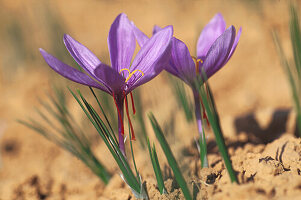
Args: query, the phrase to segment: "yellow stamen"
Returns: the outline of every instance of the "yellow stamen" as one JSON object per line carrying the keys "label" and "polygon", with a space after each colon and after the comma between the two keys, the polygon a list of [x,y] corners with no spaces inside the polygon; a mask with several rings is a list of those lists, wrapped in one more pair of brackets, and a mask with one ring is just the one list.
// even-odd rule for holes
{"label": "yellow stamen", "polygon": [[121,74],[121,72],[125,70],[128,71],[129,75],[130,74],[130,70],[126,68],[122,68],[124,69],[121,69],[119,73]]}
{"label": "yellow stamen", "polygon": [[[120,73],[125,70],[128,71],[129,74],[125,81],[126,83],[132,76],[132,75],[138,71],[140,72],[143,77],[144,75],[144,74],[141,70],[137,69],[132,72],[130,72],[130,70],[126,68],[122,68],[124,69],[121,69],[119,73]],[[138,81],[141,77],[137,80]]]}
{"label": "yellow stamen", "polygon": [[190,57],[195,61],[196,67],[196,73],[200,73],[200,68],[199,70],[200,66],[199,67],[200,64],[198,63],[203,63],[203,60],[201,59],[197,59],[196,57],[192,56]]}

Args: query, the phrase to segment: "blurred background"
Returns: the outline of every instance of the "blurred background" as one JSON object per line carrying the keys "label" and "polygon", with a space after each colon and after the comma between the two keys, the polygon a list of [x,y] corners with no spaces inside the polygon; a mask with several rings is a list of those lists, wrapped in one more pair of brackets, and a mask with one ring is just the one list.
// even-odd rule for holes
{"label": "blurred background", "polygon": [[[238,29],[242,26],[242,35],[235,53],[226,66],[210,79],[211,86],[222,121],[227,122],[224,128],[230,131],[236,117],[249,113],[265,110],[273,111],[280,108],[290,109],[292,107],[290,90],[273,42],[271,31],[277,29],[287,55],[291,59],[291,47],[289,35],[289,9],[287,1],[275,0],[260,1],[256,0],[230,0],[226,1],[220,0],[139,0],[128,1],[116,0],[90,0],[82,1],[36,0],[20,1],[0,0],[0,89],[1,93],[0,104],[0,146],[1,150],[0,187],[0,199],[18,199],[25,190],[23,186],[29,180],[33,182],[39,180],[43,188],[52,187],[52,193],[59,196],[66,191],[66,182],[70,181],[68,187],[78,195],[86,195],[90,193],[83,189],[80,183],[84,183],[89,187],[102,187],[96,178],[78,161],[41,136],[16,122],[17,119],[22,119],[32,115],[33,108],[38,106],[38,98],[43,99],[54,84],[76,88],[82,87],[65,80],[50,69],[37,49],[42,48],[66,63],[76,67],[75,63],[65,48],[62,40],[63,34],[67,33],[86,46],[99,57],[102,62],[110,64],[107,43],[107,38],[111,23],[119,13],[124,12],[143,31],[150,37],[154,25],[164,26],[169,25],[174,25],[174,35],[186,43],[192,55],[196,53],[196,43],[202,29],[217,12],[222,13],[228,26],[233,25]],[[154,112],[160,122],[169,123],[176,113],[182,115],[174,97],[167,74],[165,72],[139,89],[145,114],[149,111]],[[183,117],[177,117],[179,122],[175,128],[177,132],[182,132],[180,138],[186,137],[185,131],[192,130],[196,131],[196,127],[190,124],[188,129]],[[75,102],[71,99],[70,103],[75,114],[81,112]],[[107,150],[100,148],[100,160],[106,160],[102,152]],[[105,166],[110,166],[114,161],[108,161]],[[95,195],[93,190],[91,196]]]}

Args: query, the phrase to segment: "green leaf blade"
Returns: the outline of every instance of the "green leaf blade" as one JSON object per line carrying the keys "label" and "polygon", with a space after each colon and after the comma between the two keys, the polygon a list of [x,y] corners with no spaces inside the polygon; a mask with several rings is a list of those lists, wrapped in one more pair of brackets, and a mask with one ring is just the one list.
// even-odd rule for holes
{"label": "green leaf blade", "polygon": [[192,200],[192,198],[186,182],[182,174],[174,156],[167,142],[159,125],[157,121],[154,116],[155,115],[150,114],[149,117],[151,123],[154,130],[156,136],[164,152],[169,164],[173,171],[177,182],[181,188],[183,193],[186,200]]}

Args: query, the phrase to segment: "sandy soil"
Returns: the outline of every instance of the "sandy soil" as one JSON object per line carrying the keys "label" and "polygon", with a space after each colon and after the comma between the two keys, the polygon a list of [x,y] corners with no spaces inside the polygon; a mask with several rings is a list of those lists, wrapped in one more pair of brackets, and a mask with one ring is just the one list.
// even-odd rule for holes
{"label": "sandy soil", "polygon": [[[144,108],[146,112],[153,111],[161,125],[174,119],[176,126],[167,136],[172,149],[177,158],[189,185],[198,189],[197,199],[299,199],[301,195],[301,140],[295,137],[295,126],[289,87],[275,50],[271,35],[272,27],[278,30],[288,56],[291,56],[288,23],[288,7],[285,1],[212,1],[128,1],[75,1],[69,3],[56,0],[46,4],[33,0],[27,2],[2,0],[1,34],[5,35],[5,25],[13,19],[19,22],[24,34],[24,45],[28,48],[27,57],[19,62],[12,62],[21,58],[16,54],[9,40],[0,41],[5,45],[0,47],[1,54],[0,83],[1,94],[0,103],[0,139],[1,155],[0,184],[0,200],[17,199],[84,199],[115,200],[135,199],[128,188],[120,178],[118,169],[102,142],[93,145],[94,150],[98,157],[114,176],[107,187],[87,168],[77,159],[36,133],[19,124],[14,120],[31,115],[34,106],[38,105],[38,96],[43,98],[54,80],[63,80],[48,68],[37,51],[39,46],[50,50],[54,42],[62,46],[62,40],[54,40],[46,33],[52,28],[47,21],[46,8],[51,9],[64,25],[65,30],[88,47],[105,62],[109,61],[106,39],[110,25],[118,13],[123,12],[127,13],[137,26],[150,35],[153,24],[164,25],[173,24],[176,36],[186,42],[191,52],[195,52],[195,44],[201,29],[217,11],[223,14],[228,25],[243,26],[243,33],[236,52],[229,63],[210,80],[234,168],[237,173],[240,184],[231,184],[215,143],[213,135],[208,135],[208,145],[210,168],[201,170],[194,138],[197,132],[195,125],[186,123],[182,111],[177,107],[165,73],[141,88]],[[139,144],[135,144],[137,165],[145,183],[150,199],[185,199],[175,181],[158,144],[157,146],[166,186],[169,194],[162,197],[156,187],[156,181],[147,152],[140,149]],[[148,122],[147,127],[151,140],[156,141]],[[75,109],[75,114],[79,112],[74,101],[70,98],[70,106]],[[68,58],[64,58],[66,62],[72,64]]]}

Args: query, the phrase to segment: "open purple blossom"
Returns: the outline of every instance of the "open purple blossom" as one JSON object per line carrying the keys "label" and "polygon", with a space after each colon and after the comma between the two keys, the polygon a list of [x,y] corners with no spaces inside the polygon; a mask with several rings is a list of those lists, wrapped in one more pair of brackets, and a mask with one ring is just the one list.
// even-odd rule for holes
{"label": "open purple blossom", "polygon": [[[198,75],[202,76],[202,71],[204,71],[208,79],[209,78],[224,66],[232,56],[237,46],[241,33],[241,27],[236,35],[235,27],[231,25],[230,27],[226,29],[226,24],[221,14],[216,14],[204,28],[198,39],[197,46],[197,57],[192,57],[185,43],[176,38],[172,38],[172,48],[171,59],[166,68],[167,71],[183,80],[185,82],[192,88],[195,105],[195,113],[199,134],[200,134],[201,142],[206,150],[206,141],[202,125],[202,117],[205,118],[207,119],[202,102],[200,100],[198,89],[195,83]],[[201,152],[201,157],[202,167],[208,167],[208,162],[206,153],[207,149],[205,152]],[[201,105],[203,108],[203,116],[201,110]]]}
{"label": "open purple blossom", "polygon": [[[204,28],[198,39],[197,46],[197,53],[196,57],[192,56],[184,42],[174,37],[172,39],[172,44],[171,57],[168,65],[165,66],[165,70],[184,81],[186,83],[192,88],[195,102],[195,113],[197,121],[199,133],[203,143],[206,145],[206,143],[202,128],[202,119],[200,99],[198,89],[195,83],[199,74],[202,78],[202,71],[204,71],[208,79],[209,78],[224,66],[229,60],[233,54],[237,46],[241,33],[241,27],[237,34],[234,25],[226,29],[226,24],[222,15],[218,12]],[[134,26],[134,32],[137,38],[137,40],[140,46],[144,46],[148,40],[147,36]],[[202,166],[207,167],[208,163],[206,155],[202,161]],[[153,30],[154,34],[162,30],[159,26],[155,26]],[[206,113],[203,111],[203,117],[206,117]]]}
{"label": "open purple blossom", "polygon": [[131,63],[136,45],[136,40],[132,24],[134,24],[127,18],[126,14],[122,13],[115,20],[111,26],[108,38],[108,44],[110,55],[111,67],[103,63],[86,47],[68,35],[64,35],[64,43],[69,52],[74,59],[86,73],[84,73],[62,62],[42,49],[40,51],[48,65],[55,71],[66,78],[75,82],[102,90],[113,96],[118,112],[119,142],[121,151],[125,154],[123,136],[124,131],[123,124],[123,110],[125,98],[133,89],[149,81],[159,74],[170,58],[171,40],[173,33],[173,29],[170,25],[164,28],[150,38],[139,51]]}
{"label": "open purple blossom", "polygon": [[[209,78],[226,64],[233,54],[237,46],[241,33],[241,27],[237,33],[234,26],[230,26],[230,27],[226,29],[226,24],[224,20],[222,15],[219,13],[216,14],[204,28],[198,39],[197,46],[197,56],[192,56],[184,42],[174,37],[172,39],[172,49],[171,58],[169,64],[165,68],[168,72],[176,76],[181,79],[189,85],[193,87],[197,72],[201,75],[202,67],[206,74],[208,79]],[[135,34],[137,38],[139,45],[143,46],[148,39],[146,35],[135,28]],[[153,30],[154,34],[163,29],[157,26],[155,26]]]}

